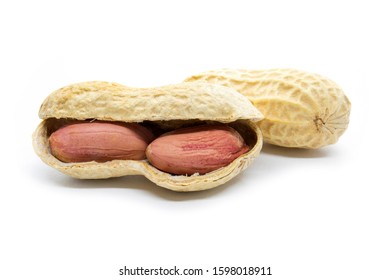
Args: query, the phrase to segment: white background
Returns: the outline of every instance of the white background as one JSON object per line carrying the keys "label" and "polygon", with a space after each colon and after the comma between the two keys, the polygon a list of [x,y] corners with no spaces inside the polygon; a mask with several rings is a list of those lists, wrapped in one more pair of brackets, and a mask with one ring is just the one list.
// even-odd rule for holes
{"label": "white background", "polygon": [[[135,1],[0,1],[0,38],[1,154],[0,223],[0,279],[180,279],[390,279],[389,180],[389,53],[389,14],[384,1]],[[336,145],[313,151],[279,148],[266,145],[260,156],[247,170],[225,185],[212,190],[194,193],[176,193],[158,187],[141,176],[95,181],[81,181],[70,178],[47,166],[34,154],[31,143],[31,134],[40,121],[37,115],[41,102],[51,92],[70,83],[93,80],[113,81],[135,87],[157,86],[179,82],[188,76],[202,71],[224,67],[258,69],[289,67],[315,72],[331,78],[342,87],[352,102],[352,110],[349,128]],[[210,269],[210,274],[200,277],[139,277],[119,276],[119,269],[125,266],[133,268],[173,267]],[[271,266],[273,276],[219,277],[210,275],[213,266]]]}

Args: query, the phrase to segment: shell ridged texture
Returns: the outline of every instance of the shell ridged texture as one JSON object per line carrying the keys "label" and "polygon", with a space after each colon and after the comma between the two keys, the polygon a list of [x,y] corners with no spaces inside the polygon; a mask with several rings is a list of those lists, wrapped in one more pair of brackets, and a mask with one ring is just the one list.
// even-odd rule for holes
{"label": "shell ridged texture", "polygon": [[233,89],[210,83],[185,83],[153,88],[133,88],[118,84],[100,81],[95,81],[69,85],[54,92],[46,98],[41,107],[39,115],[42,119],[53,118],[69,118],[82,120],[90,118],[95,118],[101,120],[111,120],[129,122],[178,120],[189,120],[193,119],[218,121],[226,123],[241,119],[261,120],[262,116],[247,99]]}
{"label": "shell ridged texture", "polygon": [[335,143],[348,127],[351,104],[339,86],[332,81],[322,76],[315,74],[293,69],[247,70],[222,69],[215,71],[209,71],[190,77],[185,81],[205,81],[219,84],[233,88],[250,99],[253,104],[262,112],[266,118],[259,123],[266,142],[280,146],[306,148],[318,148]]}

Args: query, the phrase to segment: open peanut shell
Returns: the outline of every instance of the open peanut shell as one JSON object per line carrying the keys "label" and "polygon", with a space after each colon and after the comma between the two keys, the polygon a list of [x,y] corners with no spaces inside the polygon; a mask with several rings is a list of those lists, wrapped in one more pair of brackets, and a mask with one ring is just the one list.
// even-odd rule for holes
{"label": "open peanut shell", "polygon": [[[43,120],[33,134],[33,145],[36,153],[45,163],[72,177],[83,179],[99,179],[132,175],[143,175],[159,186],[176,191],[197,191],[213,188],[228,181],[237,175],[249,165],[259,154],[262,147],[262,134],[256,122],[263,118],[262,114],[252,105],[248,99],[234,90],[223,86],[207,83],[185,83],[153,88],[131,88],[119,84],[106,82],[84,82],[64,87],[54,92],[48,96],[41,106],[39,115]],[[51,154],[48,138],[56,129],[65,124],[76,120],[81,121],[95,120],[134,123],[138,123],[148,126],[153,129],[167,131],[181,127],[207,123],[222,123],[227,124],[237,130],[250,148],[248,152],[242,155],[226,166],[214,171],[202,175],[194,174],[190,176],[182,175],[174,175],[161,171],[154,167],[146,160],[116,160],[100,163],[94,161],[78,163],[66,163],[59,160]]]}

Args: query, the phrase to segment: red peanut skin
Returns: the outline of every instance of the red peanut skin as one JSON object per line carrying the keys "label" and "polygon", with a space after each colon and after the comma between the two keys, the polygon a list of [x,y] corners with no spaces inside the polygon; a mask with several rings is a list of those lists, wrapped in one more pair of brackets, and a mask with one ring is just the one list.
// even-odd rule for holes
{"label": "red peanut skin", "polygon": [[60,128],[50,135],[49,142],[51,153],[58,159],[64,162],[88,162],[90,161],[103,162],[114,160],[140,160],[145,159],[145,151],[148,145],[154,138],[152,133],[144,127],[138,124],[130,124],[110,122],[85,122],[70,124]]}
{"label": "red peanut skin", "polygon": [[201,126],[179,129],[162,135],[153,141],[148,147],[146,151],[147,158],[153,166],[165,172],[178,175],[191,175],[195,173],[204,174],[216,170],[229,164],[238,157],[249,150],[240,134],[231,127],[223,125],[205,125]]}

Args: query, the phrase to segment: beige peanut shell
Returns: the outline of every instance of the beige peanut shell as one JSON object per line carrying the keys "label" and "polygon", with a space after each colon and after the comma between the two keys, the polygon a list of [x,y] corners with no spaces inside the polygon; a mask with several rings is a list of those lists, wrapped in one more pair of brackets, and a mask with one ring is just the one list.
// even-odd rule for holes
{"label": "beige peanut shell", "polygon": [[265,142],[281,146],[314,149],[335,143],[348,127],[351,103],[338,85],[332,81],[320,75],[294,69],[246,70],[223,69],[205,72],[186,78],[187,82],[206,81],[230,87],[245,95],[264,115],[264,119],[259,124],[263,133]]}
{"label": "beige peanut shell", "polygon": [[[185,83],[155,88],[130,88],[119,84],[106,82],[85,82],[64,87],[54,92],[48,96],[41,106],[39,115],[43,120],[33,134],[33,145],[36,153],[45,163],[72,177],[83,179],[98,179],[131,175],[143,175],[156,184],[162,187],[177,191],[195,191],[209,189],[225,183],[237,175],[249,165],[259,155],[262,145],[262,134],[256,122],[263,118],[262,114],[251,104],[249,100],[232,89],[218,85],[206,83]],[[64,163],[53,156],[50,150],[48,138],[52,132],[70,120],[93,120],[116,121],[133,123],[150,122],[164,128],[174,128],[199,122],[208,123],[225,123],[234,128],[242,135],[250,148],[248,152],[240,156],[227,166],[203,175],[195,174],[190,176],[180,175],[173,175],[161,171],[150,165],[147,160],[116,160],[100,163],[94,161],[77,163]]]}

